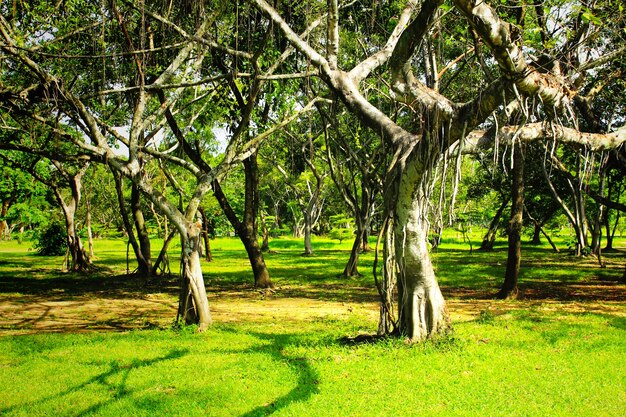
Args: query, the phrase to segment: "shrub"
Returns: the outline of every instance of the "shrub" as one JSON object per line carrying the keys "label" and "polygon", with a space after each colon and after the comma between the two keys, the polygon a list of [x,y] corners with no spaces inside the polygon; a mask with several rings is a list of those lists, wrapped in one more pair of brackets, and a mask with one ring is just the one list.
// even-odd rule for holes
{"label": "shrub", "polygon": [[35,238],[34,247],[36,251],[39,255],[50,256],[64,255],[67,247],[67,232],[65,226],[58,222],[54,222],[44,228],[39,236]]}

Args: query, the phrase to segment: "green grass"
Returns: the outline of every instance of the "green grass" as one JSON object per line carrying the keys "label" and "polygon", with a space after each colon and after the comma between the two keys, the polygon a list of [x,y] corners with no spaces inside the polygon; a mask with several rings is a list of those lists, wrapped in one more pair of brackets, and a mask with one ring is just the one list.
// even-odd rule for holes
{"label": "green grass", "polygon": [[[110,326],[79,328],[43,327],[44,315],[0,327],[0,396],[0,416],[144,416],[167,415],[194,416],[383,416],[405,415],[452,416],[623,416],[626,402],[626,287],[612,280],[623,271],[623,253],[607,254],[608,268],[600,269],[592,259],[576,259],[564,253],[554,255],[545,247],[524,247],[521,301],[498,301],[491,299],[503,274],[506,251],[501,244],[493,253],[469,253],[467,245],[451,236],[434,254],[434,262],[454,320],[454,336],[443,341],[409,345],[395,338],[354,344],[349,337],[376,331],[375,291],[371,277],[372,254],[363,254],[360,278],[347,280],[340,278],[350,244],[322,239],[314,240],[314,257],[300,257],[301,241],[289,239],[274,240],[266,260],[279,290],[271,296],[254,291],[245,255],[238,240],[220,239],[212,242],[214,262],[203,264],[217,323],[202,335],[192,329],[170,327],[172,317],[137,316],[125,332]],[[118,241],[97,241],[98,264],[108,267],[91,276],[59,273],[60,258],[38,258],[13,242],[0,242],[0,315],[21,315],[15,306],[33,309],[67,303],[104,322],[117,320],[104,310],[115,301],[175,301],[176,289],[170,280],[144,286],[110,274],[125,272],[125,247]],[[176,248],[172,249],[170,268],[177,269]],[[99,311],[88,311],[92,303],[104,299]],[[116,313],[131,316],[132,305]]]}

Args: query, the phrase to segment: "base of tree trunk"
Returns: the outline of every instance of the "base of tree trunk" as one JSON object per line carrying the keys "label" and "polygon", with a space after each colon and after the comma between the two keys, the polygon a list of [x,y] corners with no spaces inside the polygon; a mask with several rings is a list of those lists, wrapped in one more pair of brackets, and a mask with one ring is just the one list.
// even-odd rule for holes
{"label": "base of tree trunk", "polygon": [[264,275],[263,273],[262,276],[255,279],[255,288],[267,289],[271,289],[275,288],[275,286],[271,280],[267,271]]}
{"label": "base of tree trunk", "polygon": [[515,288],[507,289],[501,289],[495,296],[495,298],[504,300],[507,299],[517,299],[519,294],[519,290],[517,286],[513,287]]}

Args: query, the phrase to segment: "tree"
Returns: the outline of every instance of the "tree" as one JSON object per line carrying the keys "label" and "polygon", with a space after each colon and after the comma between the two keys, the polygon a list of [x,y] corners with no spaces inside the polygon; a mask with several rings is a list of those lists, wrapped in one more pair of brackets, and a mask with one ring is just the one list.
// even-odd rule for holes
{"label": "tree", "polygon": [[317,134],[309,130],[301,135],[302,139],[287,131],[284,132],[292,141],[296,155],[302,160],[302,166],[288,173],[280,164],[275,165],[277,169],[283,176],[286,184],[293,194],[295,202],[301,213],[303,222],[304,246],[303,256],[312,256],[314,252],[311,242],[312,233],[322,214],[325,200],[323,193],[327,174],[316,153],[317,141],[321,140],[322,134]]}
{"label": "tree", "polygon": [[383,150],[374,136],[369,130],[363,129],[358,125],[354,126],[349,123],[353,120],[348,115],[328,114],[320,107],[320,112],[331,128],[325,129],[327,159],[331,176],[344,202],[351,212],[356,226],[350,257],[343,271],[343,276],[350,277],[359,275],[358,266],[360,252],[370,248],[366,243],[369,237],[373,214],[376,208],[377,196],[382,192],[382,181],[381,176],[386,163]]}
{"label": "tree", "polygon": [[[197,211],[212,183],[253,154],[267,137],[312,108],[313,103],[300,107],[284,106],[285,111],[264,123],[251,124],[260,89],[293,50],[268,48],[262,33],[267,27],[253,26],[260,30],[238,31],[239,24],[252,23],[261,16],[249,7],[208,1],[171,5],[160,2],[143,1],[136,5],[131,3],[42,3],[35,8],[1,6],[3,11],[0,21],[0,50],[3,60],[0,89],[2,118],[14,129],[26,131],[34,124],[44,132],[37,147],[8,138],[0,143],[1,148],[50,155],[57,151],[51,138],[66,144],[62,156],[70,160],[100,163],[128,179],[173,225],[181,239],[181,286],[178,317],[188,323],[196,323],[202,332],[212,322],[201,267],[201,226],[197,219]],[[156,169],[176,167],[190,185],[178,199],[160,191],[149,171],[150,166]],[[202,134],[228,118],[230,123],[229,145],[216,162]],[[233,75],[238,75],[243,90],[249,93],[243,106],[233,107],[222,104],[231,102]],[[273,56],[275,66],[261,69],[261,63],[270,61],[265,54]],[[235,50],[233,45],[248,45],[251,51]]]}
{"label": "tree", "polygon": [[[522,47],[525,32],[498,15],[497,11],[485,2],[478,3],[468,0],[455,0],[444,8],[442,2],[408,1],[404,7],[395,4],[397,21],[383,44],[373,42],[364,49],[367,53],[359,58],[341,55],[340,22],[346,22],[342,29],[349,31],[356,15],[349,6],[340,8],[336,0],[328,0],[325,31],[307,39],[297,35],[289,5],[272,6],[264,0],[253,0],[254,5],[279,28],[284,37],[303,55],[331,93],[384,140],[393,161],[386,176],[385,199],[388,228],[384,278],[388,282],[398,280],[398,331],[413,342],[447,333],[449,322],[444,300],[438,285],[428,252],[428,205],[435,168],[442,157],[499,143],[514,144],[518,141],[549,140],[581,144],[595,150],[616,146],[626,139],[626,130],[609,133],[588,133],[580,131],[563,117],[573,106],[573,97],[582,95],[580,88],[563,76],[602,65],[623,54],[624,50],[613,51],[594,46],[588,30],[594,26],[590,19],[583,25],[578,24],[565,42],[566,53],[551,62],[568,65],[564,69],[557,65],[547,68],[531,61]],[[456,102],[453,93],[449,99],[439,91],[434,65],[424,65],[427,71],[417,74],[412,62],[433,63],[432,54],[435,28],[450,22],[457,24],[460,18],[467,23],[475,35],[477,61],[488,50],[498,66],[486,69],[495,75],[492,82],[486,74],[471,92],[471,98]],[[399,110],[392,118],[364,96],[368,79],[385,70]],[[512,102],[530,117],[515,125],[499,124],[493,113],[504,113]],[[602,55],[598,60],[585,60],[585,56],[572,54],[569,45],[582,43]],[[579,8],[574,20],[595,15],[589,8]],[[528,113],[528,100],[541,109],[536,115]],[[620,38],[623,34],[601,32],[601,36]],[[559,21],[560,28],[570,23]],[[560,7],[552,4],[543,7]]]}
{"label": "tree", "polygon": [[274,286],[270,278],[258,240],[257,227],[259,204],[259,174],[257,160],[257,153],[255,152],[243,161],[245,176],[245,196],[243,220],[240,220],[230,204],[220,185],[216,180],[213,184],[213,190],[216,198],[229,221],[236,231],[238,236],[244,245],[253,270],[255,287],[262,288],[273,288]]}

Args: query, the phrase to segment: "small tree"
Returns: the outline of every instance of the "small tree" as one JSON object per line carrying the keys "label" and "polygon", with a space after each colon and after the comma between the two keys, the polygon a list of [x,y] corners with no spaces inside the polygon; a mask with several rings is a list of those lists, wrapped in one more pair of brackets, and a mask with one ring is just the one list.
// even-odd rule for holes
{"label": "small tree", "polygon": [[62,223],[57,221],[49,224],[39,235],[35,236],[34,247],[38,255],[47,256],[57,256],[64,255],[67,250],[67,231],[65,227]]}
{"label": "small tree", "polygon": [[333,239],[339,240],[340,245],[345,239],[348,239],[354,236],[354,220],[343,215],[334,215],[330,217],[330,222],[332,227],[328,235]]}

